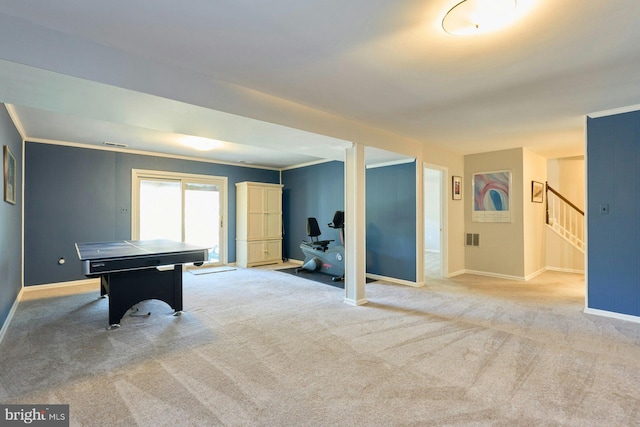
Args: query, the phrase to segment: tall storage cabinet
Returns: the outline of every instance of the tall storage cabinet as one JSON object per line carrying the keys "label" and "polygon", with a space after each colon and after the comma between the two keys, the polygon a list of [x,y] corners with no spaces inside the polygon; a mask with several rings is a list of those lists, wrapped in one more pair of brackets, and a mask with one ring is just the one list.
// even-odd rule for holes
{"label": "tall storage cabinet", "polygon": [[278,263],[282,263],[282,184],[269,184],[253,182],[241,182],[236,184],[236,264],[241,267],[250,267],[260,265]]}

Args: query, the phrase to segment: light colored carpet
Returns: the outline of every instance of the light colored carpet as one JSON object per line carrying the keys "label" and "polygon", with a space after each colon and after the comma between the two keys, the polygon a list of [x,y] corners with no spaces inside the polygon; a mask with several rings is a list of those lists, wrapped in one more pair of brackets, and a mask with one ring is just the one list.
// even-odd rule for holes
{"label": "light colored carpet", "polygon": [[429,252],[425,251],[423,261],[424,259],[424,276],[429,279],[442,278],[441,267],[441,254],[439,253]]}
{"label": "light colored carpet", "polygon": [[527,283],[463,275],[453,280],[433,280],[420,289],[377,282],[366,285],[369,304],[355,308],[342,302],[345,291],[275,271],[240,269],[212,275],[184,275],[185,316],[173,317],[168,306],[158,301],[145,302],[141,310],[154,313],[148,318],[126,317],[120,329],[107,331],[107,301],[98,297],[98,290],[82,287],[27,292],[0,346],[0,401],[4,403],[70,403],[71,425],[98,426],[401,426],[623,426],[640,425],[640,327],[636,324],[582,314],[584,287],[581,275],[546,273]]}

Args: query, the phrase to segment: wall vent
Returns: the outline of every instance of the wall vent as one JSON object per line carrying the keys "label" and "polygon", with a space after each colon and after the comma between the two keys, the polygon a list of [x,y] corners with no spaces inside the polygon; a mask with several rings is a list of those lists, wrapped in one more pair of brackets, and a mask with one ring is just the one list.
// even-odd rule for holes
{"label": "wall vent", "polygon": [[103,145],[111,147],[122,148],[127,148],[127,145],[125,144],[117,143],[106,141],[103,144]]}
{"label": "wall vent", "polygon": [[479,243],[479,234],[475,233],[466,233],[466,238],[465,245],[468,246],[480,246]]}

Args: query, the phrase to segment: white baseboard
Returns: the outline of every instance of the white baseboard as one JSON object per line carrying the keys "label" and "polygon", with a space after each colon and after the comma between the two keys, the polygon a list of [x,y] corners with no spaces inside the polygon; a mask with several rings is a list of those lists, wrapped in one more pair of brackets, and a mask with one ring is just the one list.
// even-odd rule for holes
{"label": "white baseboard", "polygon": [[366,273],[366,277],[371,279],[394,283],[407,286],[414,287],[420,287],[424,286],[424,282],[414,282],[406,280],[394,278],[390,277]]}
{"label": "white baseboard", "polygon": [[636,316],[619,313],[603,310],[590,308],[586,307],[583,312],[587,314],[617,319],[636,323],[640,323],[640,317]]}
{"label": "white baseboard", "polygon": [[580,274],[585,274],[585,272],[583,268],[582,270],[576,269],[570,269],[566,268],[554,267],[547,266],[545,270],[552,271]]}
{"label": "white baseboard", "polygon": [[362,299],[356,301],[351,299],[346,298],[342,301],[345,303],[349,305],[356,306],[364,305],[368,303],[367,299],[366,298]]}
{"label": "white baseboard", "polygon": [[0,343],[1,343],[11,322],[17,308],[22,297],[23,292],[24,288],[22,288],[15,299],[9,312],[6,318],[0,331]]}
{"label": "white baseboard", "polygon": [[496,273],[472,270],[460,270],[456,272],[451,273],[446,277],[449,278],[454,277],[463,274],[471,274],[483,276],[492,277],[510,280],[521,281],[528,281],[547,271],[555,271],[560,272],[571,273],[584,274],[583,270],[562,269],[550,267],[546,267],[526,276],[517,276],[507,275]]}
{"label": "white baseboard", "polygon": [[496,273],[480,271],[472,270],[465,270],[466,275],[467,274],[472,274],[477,275],[497,278],[509,280],[522,281],[526,281],[525,277],[521,276],[515,276]]}
{"label": "white baseboard", "polygon": [[446,278],[450,278],[465,274],[466,274],[467,271],[463,269],[464,270],[460,270],[453,272],[451,272],[446,275]]}
{"label": "white baseboard", "polygon": [[92,278],[90,279],[86,279],[73,281],[45,284],[26,286],[23,288],[25,292],[46,289],[77,286],[90,285],[100,285],[100,278]]}
{"label": "white baseboard", "polygon": [[548,268],[541,268],[541,269],[537,271],[526,276],[524,280],[527,281],[528,281],[541,274],[548,270],[546,269]]}

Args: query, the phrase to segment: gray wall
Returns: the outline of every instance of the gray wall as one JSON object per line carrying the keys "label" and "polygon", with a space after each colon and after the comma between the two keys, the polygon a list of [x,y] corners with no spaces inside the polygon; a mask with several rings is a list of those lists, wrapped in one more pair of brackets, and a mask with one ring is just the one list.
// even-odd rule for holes
{"label": "gray wall", "polygon": [[[222,176],[228,176],[228,201],[229,205],[228,238],[229,262],[235,262],[235,182],[252,181],[278,183],[280,174],[276,171],[150,156],[137,155],[118,152],[27,142],[25,148],[25,286],[53,283],[82,279],[80,262],[75,251],[74,243],[79,242],[131,239],[131,169],[143,169]],[[57,261],[62,256],[67,262],[60,266]]]}
{"label": "gray wall", "polygon": [[0,238],[0,328],[6,322],[8,315],[21,289],[21,277],[22,255],[21,239],[22,219],[22,187],[21,183],[22,169],[22,140],[11,120],[3,103],[0,107],[0,130],[1,146],[7,145],[16,159],[16,205],[0,201],[0,227],[2,238]]}

